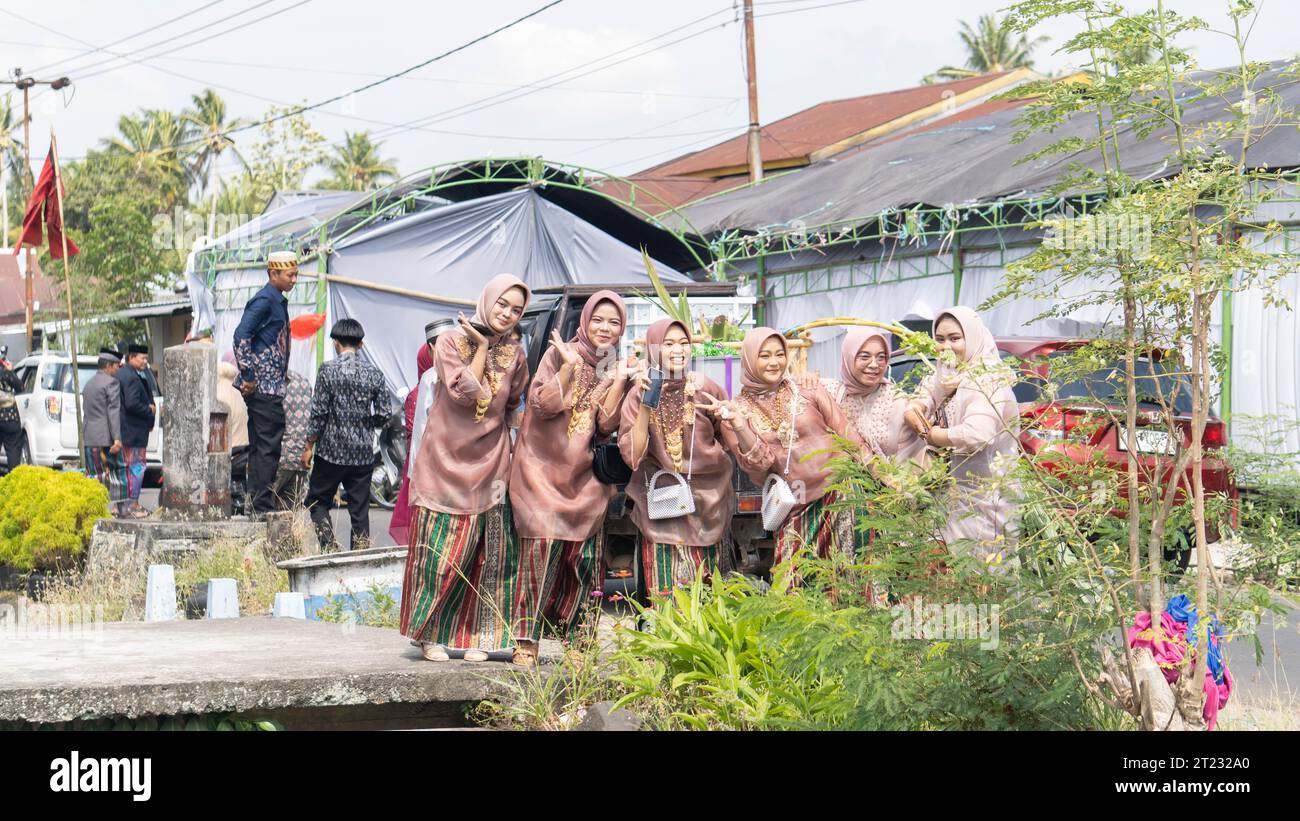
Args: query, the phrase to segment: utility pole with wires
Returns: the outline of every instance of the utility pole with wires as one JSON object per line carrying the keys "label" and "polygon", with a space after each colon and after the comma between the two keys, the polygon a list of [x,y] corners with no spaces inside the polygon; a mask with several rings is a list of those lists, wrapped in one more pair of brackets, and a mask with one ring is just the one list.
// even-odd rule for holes
{"label": "utility pole with wires", "polygon": [[[71,84],[69,78],[63,77],[48,81],[40,81],[24,75],[21,68],[14,68],[11,73],[12,79],[3,82],[14,85],[23,92],[23,120],[25,157],[23,188],[25,188],[29,177],[34,189],[35,177],[31,169],[30,122],[29,89],[36,85],[48,85],[54,90],[60,90]],[[33,305],[34,297],[33,286],[35,259],[34,253],[30,247],[26,249],[25,284],[25,314],[27,351],[31,353],[33,345]]]}
{"label": "utility pole with wires", "polygon": [[749,118],[747,154],[751,184],[760,181],[763,177],[763,171],[760,144],[760,125],[759,120],[755,49],[753,0],[744,0],[744,30],[746,57],[746,68],[748,92]]}

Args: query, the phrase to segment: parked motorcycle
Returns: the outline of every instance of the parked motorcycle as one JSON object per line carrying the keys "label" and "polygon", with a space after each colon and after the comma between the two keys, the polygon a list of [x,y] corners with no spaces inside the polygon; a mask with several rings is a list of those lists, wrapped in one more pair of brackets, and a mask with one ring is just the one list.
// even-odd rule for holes
{"label": "parked motorcycle", "polygon": [[375,459],[371,482],[371,501],[385,510],[394,510],[401,486],[403,469],[408,449],[409,439],[405,426],[404,410],[399,405],[383,426],[374,433],[374,449]]}

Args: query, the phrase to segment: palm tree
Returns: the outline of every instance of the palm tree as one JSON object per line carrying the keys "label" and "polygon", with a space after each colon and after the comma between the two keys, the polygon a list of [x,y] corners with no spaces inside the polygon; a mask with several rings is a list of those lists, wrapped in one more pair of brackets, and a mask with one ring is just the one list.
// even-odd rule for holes
{"label": "palm tree", "polygon": [[27,173],[24,167],[25,157],[23,144],[18,135],[21,124],[21,117],[12,105],[10,95],[0,98],[0,186],[4,187],[0,195],[3,200],[3,220],[4,234],[0,239],[0,246],[7,246],[9,241],[9,189],[17,180],[16,191],[22,191],[26,188]]}
{"label": "palm tree", "polygon": [[334,156],[326,159],[324,164],[335,176],[323,183],[321,187],[361,191],[368,190],[385,181],[395,179],[398,173],[393,161],[381,159],[379,155],[382,144],[372,142],[368,131],[353,133],[345,132],[344,145],[334,147]]}
{"label": "palm tree", "polygon": [[967,65],[962,68],[947,66],[924,78],[923,82],[928,83],[966,78],[991,73],[996,73],[1018,68],[1033,68],[1032,51],[1047,40],[1047,36],[1031,39],[1025,33],[1016,38],[1011,26],[1010,18],[1005,17],[999,21],[996,15],[980,15],[974,28],[962,20],[959,36],[968,53]]}
{"label": "palm tree", "polygon": [[[249,121],[242,119],[226,120],[226,106],[224,101],[213,89],[206,89],[203,93],[192,96],[193,108],[182,113],[182,119],[195,129],[194,139],[200,140],[191,156],[190,170],[194,179],[198,181],[201,193],[210,193],[212,201],[208,225],[208,236],[214,235],[217,209],[218,192],[213,185],[221,156],[229,150],[237,160],[241,168],[247,168],[247,164],[229,135],[230,131],[247,125]],[[215,179],[220,184],[220,176]]]}
{"label": "palm tree", "polygon": [[186,162],[192,130],[190,123],[170,111],[156,110],[143,110],[133,115],[123,115],[118,122],[119,136],[102,140],[108,154],[124,158],[132,164],[137,174],[155,178],[164,186],[164,197],[169,207],[179,199],[189,187],[192,177],[190,166]]}

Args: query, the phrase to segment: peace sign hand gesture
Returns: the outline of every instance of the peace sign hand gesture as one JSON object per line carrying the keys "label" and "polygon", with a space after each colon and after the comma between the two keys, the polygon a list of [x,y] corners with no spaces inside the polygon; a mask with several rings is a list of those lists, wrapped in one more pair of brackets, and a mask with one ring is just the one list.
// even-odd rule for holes
{"label": "peace sign hand gesture", "polygon": [[560,355],[563,365],[574,367],[581,363],[581,357],[570,345],[564,342],[557,330],[553,330],[550,337],[550,345],[556,349]]}
{"label": "peace sign hand gesture", "polygon": [[708,414],[721,420],[723,425],[733,431],[738,430],[741,424],[747,420],[747,414],[735,401],[725,401],[704,393],[697,401],[698,405]]}

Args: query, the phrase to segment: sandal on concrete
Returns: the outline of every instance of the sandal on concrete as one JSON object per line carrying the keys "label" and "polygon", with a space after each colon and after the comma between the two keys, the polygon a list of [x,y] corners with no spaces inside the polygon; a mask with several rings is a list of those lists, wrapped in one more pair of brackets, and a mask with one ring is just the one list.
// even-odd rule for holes
{"label": "sandal on concrete", "polygon": [[487,661],[489,657],[487,652],[479,649],[469,649],[465,651],[463,658],[465,661],[472,662],[482,662]]}
{"label": "sandal on concrete", "polygon": [[433,661],[437,662],[450,660],[449,654],[439,645],[432,643],[421,643],[421,651],[424,658],[429,661]]}

